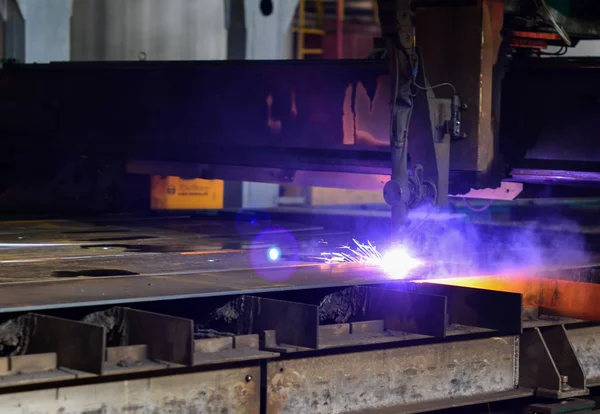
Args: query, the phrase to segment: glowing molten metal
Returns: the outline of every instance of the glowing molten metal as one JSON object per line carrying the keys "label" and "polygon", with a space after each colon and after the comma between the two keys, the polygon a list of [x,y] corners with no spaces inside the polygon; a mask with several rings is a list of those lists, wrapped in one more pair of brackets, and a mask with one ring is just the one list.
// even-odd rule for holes
{"label": "glowing molten metal", "polygon": [[353,238],[356,247],[346,246],[341,247],[342,252],[324,253],[322,255],[323,259],[328,263],[355,263],[370,266],[375,266],[381,268],[390,279],[403,279],[409,277],[411,272],[425,264],[411,255],[406,249],[400,246],[395,246],[383,254],[379,252],[375,246],[370,242],[363,244]]}

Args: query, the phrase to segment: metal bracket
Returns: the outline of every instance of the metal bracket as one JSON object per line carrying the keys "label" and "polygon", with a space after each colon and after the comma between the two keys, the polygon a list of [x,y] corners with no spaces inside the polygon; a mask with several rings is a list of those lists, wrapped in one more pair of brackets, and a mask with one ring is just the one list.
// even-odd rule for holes
{"label": "metal bracket", "polygon": [[564,326],[560,325],[540,329],[536,328],[523,332],[520,342],[520,360],[519,385],[522,387],[535,389],[536,395],[543,397],[562,399],[588,395],[589,391],[586,386],[584,373],[566,333]]}

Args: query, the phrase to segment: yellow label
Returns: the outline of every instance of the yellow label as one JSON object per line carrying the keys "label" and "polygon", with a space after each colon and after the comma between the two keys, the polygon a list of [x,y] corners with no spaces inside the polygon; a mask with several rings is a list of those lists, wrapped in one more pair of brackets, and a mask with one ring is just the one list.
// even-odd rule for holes
{"label": "yellow label", "polygon": [[217,209],[223,208],[224,190],[224,182],[220,180],[188,179],[184,179],[177,177],[170,177],[152,176],[151,185],[151,208],[154,210],[194,210]]}
{"label": "yellow label", "polygon": [[385,202],[383,198],[383,191],[354,190],[331,188],[313,187],[311,190],[311,203],[313,206],[328,205],[345,205],[368,204],[381,204]]}

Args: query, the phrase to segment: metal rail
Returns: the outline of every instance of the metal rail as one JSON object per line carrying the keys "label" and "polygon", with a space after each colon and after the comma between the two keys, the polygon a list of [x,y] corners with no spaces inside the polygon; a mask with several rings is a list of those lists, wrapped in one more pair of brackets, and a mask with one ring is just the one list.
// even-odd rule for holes
{"label": "metal rail", "polygon": [[[313,412],[351,412],[388,407],[403,412],[422,412],[448,407],[535,395],[560,399],[587,395],[590,384],[600,384],[600,365],[589,343],[600,343],[600,326],[588,326],[577,320],[545,316],[541,308],[522,308],[522,294],[434,284],[396,283],[382,287],[356,286],[254,295],[230,296],[215,301],[210,298],[197,298],[183,305],[178,302],[155,302],[144,306],[97,309],[77,308],[60,317],[50,315],[58,311],[20,314],[0,326],[6,352],[6,333],[11,330],[19,338],[10,355],[0,358],[0,404],[4,407],[44,407],[45,412],[62,409],[72,412],[103,408],[125,413],[132,405],[165,409],[179,405],[187,410],[201,410],[258,413],[263,406],[267,413]],[[142,383],[159,394],[141,393]],[[260,387],[266,387],[266,395],[260,395]],[[38,391],[27,391],[35,384]]]}

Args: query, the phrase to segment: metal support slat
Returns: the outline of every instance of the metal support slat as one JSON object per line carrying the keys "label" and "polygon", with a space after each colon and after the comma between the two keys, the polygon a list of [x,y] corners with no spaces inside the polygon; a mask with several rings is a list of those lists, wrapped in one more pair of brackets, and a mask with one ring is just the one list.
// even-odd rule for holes
{"label": "metal support slat", "polygon": [[450,323],[497,330],[507,334],[520,334],[522,330],[522,295],[514,293],[502,292],[497,291],[429,283],[407,283],[409,284],[392,285],[394,288],[433,295],[440,295],[448,297],[448,311]]}
{"label": "metal support slat", "polygon": [[126,326],[125,328],[127,345],[148,345],[148,358],[159,361],[164,361],[188,366],[193,364],[193,320],[180,318],[154,313],[141,311],[129,308],[116,308],[124,313]]}
{"label": "metal support slat", "polygon": [[291,302],[263,298],[251,296],[244,297],[250,301],[253,324],[251,331],[246,333],[262,333],[267,330],[275,330],[278,342],[303,347],[316,349],[318,346],[318,308],[314,306]]}
{"label": "metal support slat", "polygon": [[71,320],[36,314],[30,314],[34,328],[27,349],[27,354],[57,353],[58,366],[80,371],[101,375],[103,371],[103,366],[106,349],[105,331],[103,327]]}
{"label": "metal support slat", "polygon": [[384,329],[432,336],[443,339],[446,335],[446,313],[447,299],[443,296],[374,288],[366,288],[369,299],[365,314],[368,320],[384,320]]}

